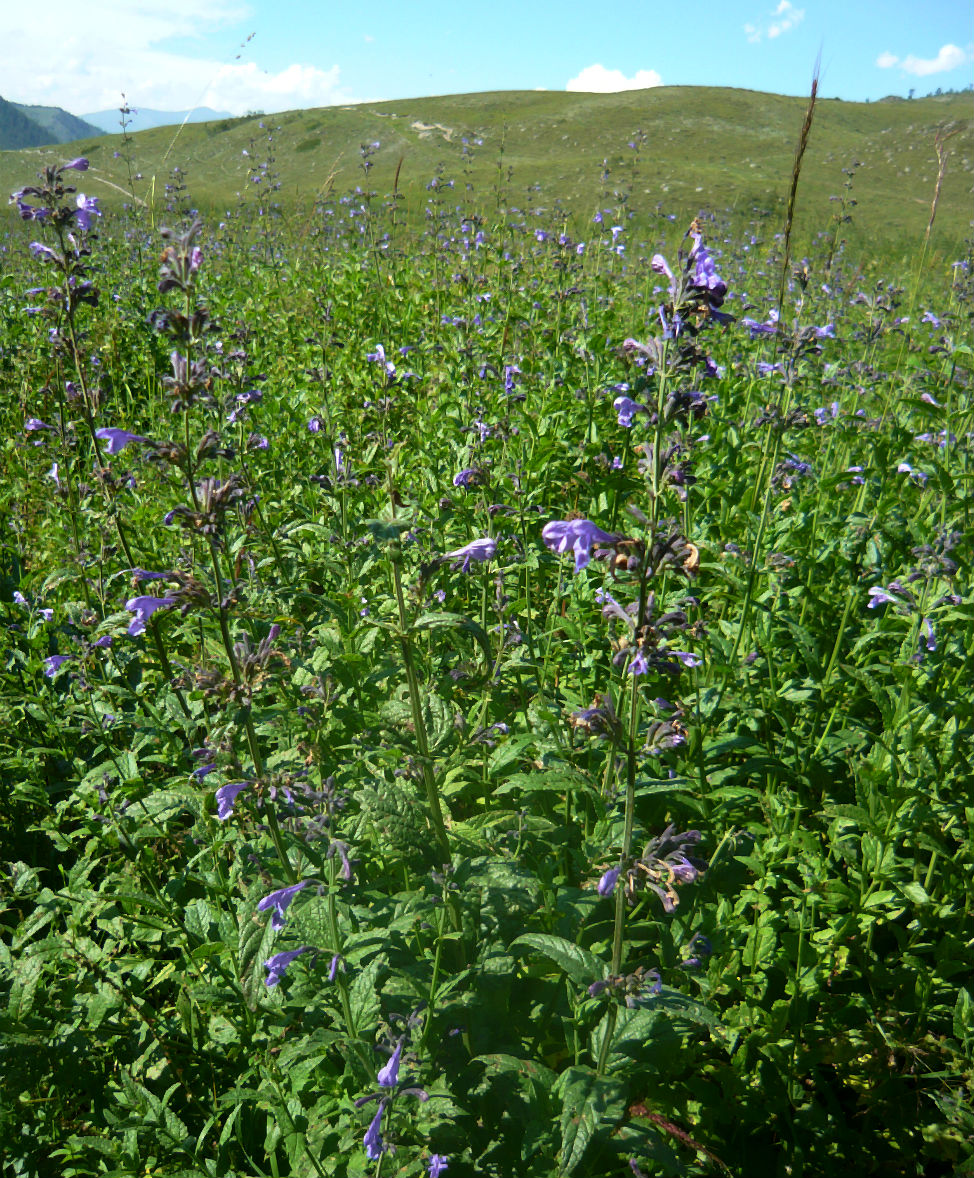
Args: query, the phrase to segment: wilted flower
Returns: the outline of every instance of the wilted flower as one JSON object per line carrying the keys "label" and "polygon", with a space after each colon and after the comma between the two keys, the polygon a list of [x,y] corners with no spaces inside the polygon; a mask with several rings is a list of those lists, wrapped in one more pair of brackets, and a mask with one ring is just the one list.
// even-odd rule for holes
{"label": "wilted flower", "polygon": [[271,925],[275,931],[281,931],[285,926],[285,912],[296,894],[306,886],[309,881],[305,880],[294,885],[277,890],[264,897],[257,905],[258,911],[272,910]]}
{"label": "wilted flower", "polygon": [[312,946],[304,946],[295,950],[277,953],[265,961],[264,965],[268,972],[268,977],[264,980],[268,988],[273,988],[281,981],[291,963],[298,957],[309,950]]}

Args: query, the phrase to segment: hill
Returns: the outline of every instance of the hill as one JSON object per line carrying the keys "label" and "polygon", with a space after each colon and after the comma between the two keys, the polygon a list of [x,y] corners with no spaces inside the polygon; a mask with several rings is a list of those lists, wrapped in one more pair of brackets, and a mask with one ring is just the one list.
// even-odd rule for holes
{"label": "hill", "polygon": [[0,150],[16,150],[70,142],[99,134],[98,128],[57,107],[33,106],[10,102],[0,97]]}
{"label": "hill", "polygon": [[[216,111],[207,107],[199,107],[192,110],[174,111],[165,111],[139,107],[130,112],[129,131],[134,132],[164,126],[180,126],[183,122],[196,123],[218,120],[231,117],[228,112]],[[120,113],[118,108],[109,109],[85,114],[83,118],[102,132],[115,134],[119,131]]]}
{"label": "hill", "polygon": [[[597,209],[624,206],[645,224],[662,212],[683,219],[702,211],[729,213],[735,222],[753,220],[757,212],[782,216],[795,147],[806,104],[803,99],[726,88],[662,87],[610,95],[557,92],[497,92],[404,100],[240,118],[140,132],[132,140],[137,199],[152,208],[153,219],[165,218],[165,186],[174,165],[196,208],[219,215],[267,190],[248,181],[248,171],[274,178],[281,186],[270,198],[286,207],[309,207],[316,198],[366,184],[359,145],[377,143],[366,183],[381,197],[391,192],[396,179],[405,214],[421,221],[436,177],[441,201],[445,184],[454,183],[447,203],[470,202],[470,207],[561,207],[583,234]],[[805,240],[834,228],[840,196],[857,201],[841,234],[869,251],[894,241],[910,248],[924,235],[937,176],[936,134],[945,128],[960,129],[949,141],[950,155],[934,236],[948,250],[956,249],[970,233],[974,147],[968,95],[949,95],[894,103],[863,104],[824,99],[818,104],[799,189],[797,231]],[[120,135],[76,142],[71,148],[92,158],[85,191],[102,194],[106,204],[127,198],[125,161],[112,156],[122,146]],[[9,190],[30,181],[39,166],[62,153],[23,151],[0,155],[0,183]]]}

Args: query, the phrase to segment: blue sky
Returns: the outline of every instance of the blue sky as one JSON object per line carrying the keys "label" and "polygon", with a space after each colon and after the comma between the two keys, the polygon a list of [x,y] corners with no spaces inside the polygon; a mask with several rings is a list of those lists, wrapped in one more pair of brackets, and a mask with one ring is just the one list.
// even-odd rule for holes
{"label": "blue sky", "polygon": [[855,101],[968,86],[974,76],[974,20],[970,0],[733,0],[729,3],[678,4],[647,0],[490,0],[476,5],[444,0],[378,0],[357,4],[302,0],[89,0],[80,11],[75,0],[48,0],[39,4],[0,4],[0,44],[3,48],[2,97],[20,102],[62,106],[78,114],[116,106],[124,92],[131,106],[175,110],[204,105],[236,114],[487,90],[532,89],[610,91],[661,85],[722,85],[789,94],[807,94],[816,57],[821,53],[821,95]]}

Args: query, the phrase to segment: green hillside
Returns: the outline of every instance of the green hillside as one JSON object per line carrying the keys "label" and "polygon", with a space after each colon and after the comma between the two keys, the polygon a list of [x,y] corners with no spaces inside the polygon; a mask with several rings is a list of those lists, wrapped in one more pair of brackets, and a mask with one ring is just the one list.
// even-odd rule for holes
{"label": "green hillside", "polygon": [[[558,199],[585,226],[597,208],[618,206],[621,192],[638,219],[653,216],[659,208],[682,219],[702,211],[733,212],[739,219],[782,209],[806,100],[741,90],[700,87],[665,87],[606,96],[556,92],[500,92],[425,98],[292,112],[141,132],[132,138],[137,197],[161,217],[171,168],[181,168],[191,201],[205,213],[234,208],[240,198],[253,202],[260,186],[248,185],[248,170],[264,159],[282,185],[276,197],[284,206],[309,205],[318,194],[339,194],[364,181],[359,145],[378,141],[367,186],[381,196],[391,192],[397,171],[406,214],[421,216],[434,174],[455,182],[451,201],[510,206],[550,206]],[[969,94],[870,104],[825,100],[818,103],[801,181],[797,218],[798,240],[829,228],[849,169],[853,170],[853,222],[842,229],[853,245],[914,244],[926,227],[937,174],[936,133],[955,127],[933,243],[954,250],[970,233],[974,153]],[[79,141],[70,148],[92,158],[83,186],[109,203],[126,198],[126,162],[112,155],[123,146],[117,135]],[[0,183],[8,190],[29,182],[40,165],[58,156],[52,149],[0,153]],[[628,145],[644,134],[639,151]]]}
{"label": "green hillside", "polygon": [[66,111],[59,107],[15,103],[16,108],[46,133],[46,143],[64,143],[101,133],[99,127]]}

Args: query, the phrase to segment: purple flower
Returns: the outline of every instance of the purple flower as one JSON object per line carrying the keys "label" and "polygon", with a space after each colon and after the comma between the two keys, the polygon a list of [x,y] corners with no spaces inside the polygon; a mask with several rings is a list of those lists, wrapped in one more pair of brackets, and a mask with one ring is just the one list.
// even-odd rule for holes
{"label": "purple flower", "polygon": [[936,636],[929,618],[922,618],[921,630],[925,639],[926,650],[931,652],[936,651],[937,647]]}
{"label": "purple flower", "polygon": [[125,608],[135,615],[128,628],[127,633],[131,636],[136,636],[144,633],[146,622],[156,610],[176,604],[176,597],[160,597],[145,595],[131,598],[127,601]]}
{"label": "purple flower", "polygon": [[894,591],[886,589],[882,587],[873,587],[868,590],[868,595],[871,599],[866,607],[873,610],[880,605],[888,603],[899,604],[900,602],[898,597],[894,595]]}
{"label": "purple flower", "polygon": [[602,897],[607,897],[613,894],[621,869],[618,865],[606,871],[602,876],[597,886],[597,894]]}
{"label": "purple flower", "polygon": [[327,977],[329,982],[334,982],[338,969],[341,962],[341,954],[334,954],[330,963]]}
{"label": "purple flower", "polygon": [[637,650],[637,652],[630,661],[628,669],[629,673],[635,676],[649,673],[649,664],[642,650]]}
{"label": "purple flower", "polygon": [[448,1157],[437,1154],[432,1154],[428,1160],[428,1166],[429,1178],[439,1178],[442,1172],[448,1168]]}
{"label": "purple flower", "polygon": [[702,238],[694,233],[694,246],[690,253],[688,261],[694,265],[693,278],[693,287],[707,292],[709,304],[718,307],[722,304],[727,292],[726,283],[717,275],[715,265],[711,256],[702,243]]}
{"label": "purple flower", "polygon": [[98,197],[87,198],[83,193],[78,193],[76,199],[77,207],[74,214],[77,225],[84,232],[88,232],[91,227],[91,219],[93,215],[102,216],[101,211],[98,207]]}
{"label": "purple flower", "polygon": [[66,655],[51,655],[44,659],[45,669],[44,675],[50,679],[54,679],[63,663],[70,660],[72,656]]}
{"label": "purple flower", "polygon": [[224,784],[215,791],[215,797],[217,804],[217,820],[224,821],[232,815],[237,795],[251,783],[247,781],[242,781]]}
{"label": "purple flower", "polygon": [[624,395],[616,398],[613,402],[613,407],[618,414],[618,424],[625,428],[630,428],[637,413],[641,412],[650,414],[649,408],[629,397]]}
{"label": "purple flower", "polygon": [[665,654],[676,659],[685,666],[693,668],[701,665],[702,661],[700,657],[690,652],[678,650],[666,650]]}
{"label": "purple flower", "polygon": [[54,428],[41,420],[36,418],[29,418],[25,424],[25,431],[29,432],[33,432],[41,430],[54,430]]}
{"label": "purple flower", "polygon": [[19,194],[14,194],[21,218],[25,220],[37,220],[43,222],[46,218],[50,216],[51,210],[45,207],[38,207],[29,205],[19,198]]}
{"label": "purple flower", "polygon": [[95,437],[107,441],[106,453],[110,455],[116,454],[129,444],[133,442],[147,442],[149,439],[122,429],[110,427],[95,430]]}
{"label": "purple flower", "polygon": [[61,171],[68,170],[87,171],[89,167],[89,160],[84,157],[77,157],[61,166]]}
{"label": "purple flower", "polygon": [[453,477],[453,485],[467,489],[471,487],[480,485],[484,480],[483,472],[477,468],[464,468]]}
{"label": "purple flower", "polygon": [[496,552],[497,540],[488,537],[475,540],[462,547],[444,554],[440,559],[441,564],[451,560],[453,569],[460,567],[461,572],[465,573],[469,571],[471,561],[485,562],[493,558]]}
{"label": "purple flower", "polygon": [[257,905],[258,911],[266,911],[272,908],[271,925],[275,931],[281,931],[285,926],[285,912],[296,894],[307,885],[308,881],[304,880],[294,885],[277,890],[264,897]]}
{"label": "purple flower", "polygon": [[575,552],[575,573],[579,572],[589,564],[592,547],[597,544],[612,544],[618,540],[619,536],[606,532],[587,519],[551,521],[542,529],[542,539],[548,548],[558,553],[564,553],[570,548]]}
{"label": "purple flower", "polygon": [[399,1070],[404,1041],[400,1039],[390,1060],[378,1073],[377,1079],[380,1086],[386,1088],[394,1088],[398,1084]]}
{"label": "purple flower", "polygon": [[384,1146],[381,1133],[381,1122],[385,1105],[381,1103],[365,1134],[363,1142],[368,1159],[374,1161],[379,1159],[384,1150]]}
{"label": "purple flower", "polygon": [[48,246],[40,242],[31,242],[28,247],[34,256],[42,260],[55,261],[59,260],[59,256],[55,250]]}
{"label": "purple flower", "polygon": [[268,988],[273,988],[281,981],[291,963],[298,957],[309,950],[312,946],[304,946],[299,949],[277,953],[265,961],[264,965],[268,972],[268,977],[264,980]]}

